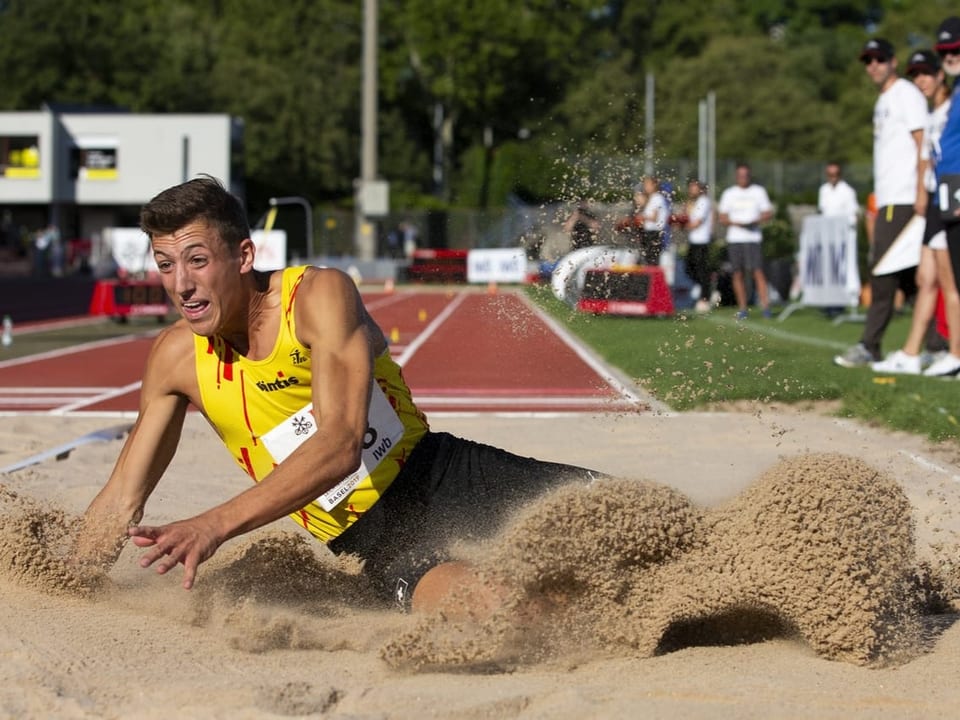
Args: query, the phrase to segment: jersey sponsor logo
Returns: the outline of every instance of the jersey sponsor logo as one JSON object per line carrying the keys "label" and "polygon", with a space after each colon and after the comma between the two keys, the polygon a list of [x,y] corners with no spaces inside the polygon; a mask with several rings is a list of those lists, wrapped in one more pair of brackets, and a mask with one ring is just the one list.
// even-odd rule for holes
{"label": "jersey sponsor logo", "polygon": [[299,365],[307,361],[308,358],[302,353],[299,348],[295,348],[288,354],[294,365]]}
{"label": "jersey sponsor logo", "polygon": [[301,381],[295,376],[285,377],[283,371],[278,371],[276,380],[268,382],[263,380],[256,382],[256,387],[264,392],[272,392],[282,390],[292,386],[299,385]]}

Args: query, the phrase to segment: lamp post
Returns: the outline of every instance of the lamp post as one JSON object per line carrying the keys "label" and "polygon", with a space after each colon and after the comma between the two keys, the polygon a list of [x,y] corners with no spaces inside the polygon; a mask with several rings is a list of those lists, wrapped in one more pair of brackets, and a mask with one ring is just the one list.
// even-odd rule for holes
{"label": "lamp post", "polygon": [[302,206],[304,208],[306,219],[306,245],[307,259],[310,260],[313,256],[313,232],[312,209],[309,203],[305,198],[296,196],[289,196],[285,197],[271,197],[268,202],[272,208],[281,205],[289,205],[294,204]]}

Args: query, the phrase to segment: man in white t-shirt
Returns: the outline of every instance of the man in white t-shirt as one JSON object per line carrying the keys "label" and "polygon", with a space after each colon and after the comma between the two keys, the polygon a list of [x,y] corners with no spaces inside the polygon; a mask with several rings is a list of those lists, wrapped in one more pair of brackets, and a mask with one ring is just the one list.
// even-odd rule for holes
{"label": "man in white t-shirt", "polygon": [[843,217],[847,220],[849,227],[855,231],[860,212],[860,206],[854,189],[843,178],[840,164],[836,162],[828,162],[825,168],[826,181],[820,186],[818,194],[818,210],[820,214],[830,217]]}
{"label": "man in white t-shirt", "polygon": [[[868,75],[879,91],[873,114],[874,148],[874,190],[877,208],[870,259],[872,267],[880,260],[914,215],[925,216],[927,195],[923,182],[922,143],[928,116],[927,100],[915,85],[897,75],[897,62],[892,44],[883,38],[874,38],[866,43],[859,56]],[[860,342],[833,360],[842,367],[864,367],[882,359],[881,341],[894,311],[896,291],[901,288],[908,297],[916,292],[915,265],[897,273],[870,276],[871,301]]]}
{"label": "man in white t-shirt", "polygon": [[710,198],[706,192],[705,184],[696,178],[691,178],[688,183],[687,224],[686,223],[688,247],[686,261],[686,272],[695,284],[693,294],[696,300],[696,311],[707,312],[711,307],[708,299],[711,293],[711,281],[712,271],[709,254],[713,231],[713,208]]}
{"label": "man in white t-shirt", "polygon": [[773,206],[764,187],[752,181],[750,165],[741,162],[736,168],[736,184],[723,191],[718,206],[719,222],[727,228],[726,235],[728,258],[731,265],[733,290],[738,307],[737,320],[745,320],[748,316],[748,298],[746,290],[745,277],[749,273],[753,279],[764,317],[771,317],[767,282],[763,265],[763,257],[761,249],[762,225],[773,217]]}

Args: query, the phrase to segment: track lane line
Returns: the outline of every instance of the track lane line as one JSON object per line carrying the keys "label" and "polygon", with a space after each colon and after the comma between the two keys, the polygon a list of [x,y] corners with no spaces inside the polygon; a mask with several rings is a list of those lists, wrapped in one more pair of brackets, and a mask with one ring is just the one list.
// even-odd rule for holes
{"label": "track lane line", "polygon": [[422,332],[417,335],[395,359],[395,360],[402,368],[437,330],[465,300],[466,293],[461,291],[453,299],[427,326]]}

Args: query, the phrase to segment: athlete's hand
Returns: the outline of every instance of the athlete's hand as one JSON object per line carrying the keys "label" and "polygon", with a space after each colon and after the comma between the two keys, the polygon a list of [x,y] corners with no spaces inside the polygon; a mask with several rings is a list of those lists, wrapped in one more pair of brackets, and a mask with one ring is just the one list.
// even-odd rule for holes
{"label": "athlete's hand", "polygon": [[193,518],[161,526],[136,526],[128,529],[128,533],[136,547],[153,548],[141,557],[139,565],[145,569],[156,563],[156,571],[160,574],[165,574],[179,563],[184,565],[183,587],[189,590],[193,586],[198,566],[203,562],[212,557],[221,543],[209,524],[198,518]]}

